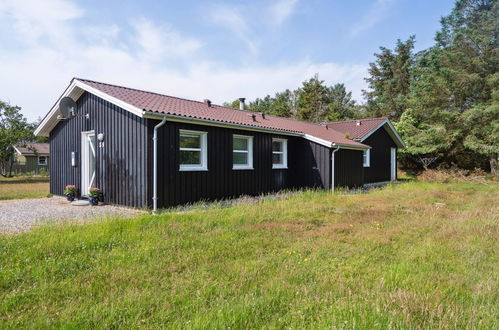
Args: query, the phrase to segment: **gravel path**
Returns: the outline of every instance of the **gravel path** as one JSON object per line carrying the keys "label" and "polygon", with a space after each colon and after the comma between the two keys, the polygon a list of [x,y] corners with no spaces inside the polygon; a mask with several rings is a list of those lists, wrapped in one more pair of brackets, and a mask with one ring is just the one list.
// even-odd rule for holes
{"label": "gravel path", "polygon": [[64,197],[56,196],[50,198],[24,199],[0,201],[0,234],[7,234],[18,233],[27,231],[37,225],[49,222],[68,221],[68,220],[85,221],[108,216],[114,216],[131,217],[140,215],[146,213],[140,210],[122,207],[106,205],[92,206],[72,206]]}

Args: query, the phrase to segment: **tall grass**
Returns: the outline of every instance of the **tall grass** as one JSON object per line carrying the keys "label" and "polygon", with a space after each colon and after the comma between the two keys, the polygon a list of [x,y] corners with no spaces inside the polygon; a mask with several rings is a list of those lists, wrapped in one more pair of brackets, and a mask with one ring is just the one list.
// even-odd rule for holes
{"label": "tall grass", "polygon": [[19,177],[7,178],[0,176],[0,200],[18,199],[25,198],[38,198],[47,197],[49,194],[49,177]]}
{"label": "tall grass", "polygon": [[0,238],[0,321],[3,327],[88,327],[249,328],[388,328],[498,328],[498,205],[499,190],[497,185],[407,183],[356,195],[332,195],[326,192],[303,192],[284,200],[263,200],[257,204],[245,204],[130,219],[105,219],[86,225],[73,224],[46,226],[25,234]]}

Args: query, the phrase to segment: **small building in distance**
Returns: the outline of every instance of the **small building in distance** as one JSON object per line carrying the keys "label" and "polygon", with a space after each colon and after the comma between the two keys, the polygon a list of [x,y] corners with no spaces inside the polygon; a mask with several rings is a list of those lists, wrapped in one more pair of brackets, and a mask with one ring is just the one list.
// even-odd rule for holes
{"label": "small building in distance", "polygon": [[14,146],[15,151],[12,169],[12,173],[19,175],[20,174],[33,174],[37,175],[49,173],[49,167],[50,145],[49,143],[28,143],[26,144]]}

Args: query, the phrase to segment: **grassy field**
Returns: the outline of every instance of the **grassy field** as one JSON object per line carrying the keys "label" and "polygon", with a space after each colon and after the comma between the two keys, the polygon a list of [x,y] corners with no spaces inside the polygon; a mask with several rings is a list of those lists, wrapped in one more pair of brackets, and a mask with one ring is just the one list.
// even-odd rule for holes
{"label": "grassy field", "polygon": [[0,327],[78,327],[267,328],[499,328],[498,289],[499,185],[445,184],[411,182],[392,186],[366,194],[350,195],[333,195],[323,192],[305,192],[284,200],[266,200],[261,203],[128,219],[109,219],[85,225],[74,224],[47,226],[25,234],[0,238]]}
{"label": "grassy field", "polygon": [[6,178],[0,175],[0,200],[16,199],[27,198],[36,198],[47,197],[49,194],[49,177],[20,177]]}

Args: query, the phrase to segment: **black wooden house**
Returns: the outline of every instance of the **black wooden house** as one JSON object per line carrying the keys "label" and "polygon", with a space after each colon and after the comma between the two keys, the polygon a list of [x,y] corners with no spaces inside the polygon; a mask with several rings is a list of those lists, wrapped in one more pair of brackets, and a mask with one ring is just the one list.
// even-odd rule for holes
{"label": "black wooden house", "polygon": [[286,189],[312,188],[331,189],[335,187],[358,187],[365,183],[364,153],[371,148],[368,144],[349,138],[329,125],[321,125],[215,105],[208,100],[200,102],[87,80],[74,78],[61,96],[72,98],[76,103],[75,115],[68,118],[60,118],[59,100],[42,121],[34,134],[50,137],[50,192],[62,196],[64,187],[69,184],[77,185],[80,196],[86,196],[90,187],[101,187],[105,203],[141,207],[167,207],[203,200],[214,200],[247,195],[255,195]]}
{"label": "black wooden house", "polygon": [[405,148],[405,145],[390,121],[386,118],[368,118],[366,119],[327,123],[329,127],[344,134],[353,139],[371,147],[371,148],[364,151],[363,159],[364,173],[364,183],[376,183],[397,180],[397,148]]}

